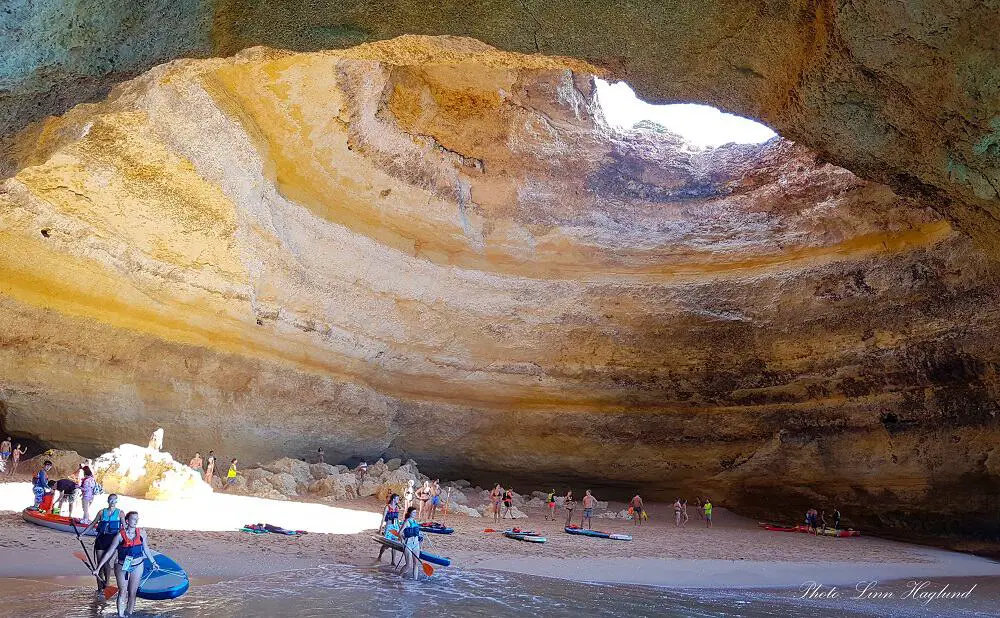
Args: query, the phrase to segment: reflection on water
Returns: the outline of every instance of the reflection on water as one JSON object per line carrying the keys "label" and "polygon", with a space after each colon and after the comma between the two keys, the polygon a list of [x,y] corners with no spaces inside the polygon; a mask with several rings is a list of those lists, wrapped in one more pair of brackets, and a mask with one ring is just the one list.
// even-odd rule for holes
{"label": "reflection on water", "polygon": [[[314,616],[424,616],[440,618],[455,616],[536,616],[542,618],[593,616],[635,617],[644,616],[726,617],[909,616],[989,616],[981,602],[966,608],[945,602],[925,607],[912,604],[868,602],[800,600],[794,592],[740,591],[680,591],[638,586],[596,585],[505,573],[440,568],[432,578],[417,582],[403,580],[389,571],[338,565],[326,565],[316,568],[196,585],[183,598],[172,601],[138,601],[136,616],[192,617],[197,616],[229,617]],[[9,580],[0,586],[0,615],[68,617],[114,616],[114,602],[97,606],[92,591],[83,584],[66,587],[53,581]]]}

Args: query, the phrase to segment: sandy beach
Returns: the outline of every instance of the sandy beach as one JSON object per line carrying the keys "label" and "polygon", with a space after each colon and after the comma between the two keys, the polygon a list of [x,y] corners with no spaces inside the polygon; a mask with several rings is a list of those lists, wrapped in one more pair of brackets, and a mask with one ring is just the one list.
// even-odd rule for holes
{"label": "sandy beach", "polygon": [[[454,535],[429,535],[425,549],[451,558],[462,569],[487,569],[589,582],[639,584],[681,588],[756,588],[797,587],[809,579],[831,585],[852,585],[862,579],[970,577],[1000,577],[1000,563],[960,553],[868,537],[842,539],[762,530],[753,522],[717,507],[714,527],[708,530],[696,514],[685,528],[674,527],[670,504],[649,504],[650,520],[637,527],[623,520],[594,520],[594,528],[634,535],[631,542],[578,537],[563,533],[564,512],[557,512],[557,521],[545,521],[542,509],[527,509],[530,518],[495,525],[492,518],[438,517],[457,530]],[[193,577],[230,578],[331,564],[371,565],[378,549],[370,538],[375,530],[358,528],[357,522],[377,522],[382,504],[372,498],[339,503],[330,517],[345,520],[340,533],[310,533],[297,537],[214,530],[167,530],[148,524],[151,545],[177,559]],[[8,495],[0,513],[0,547],[6,559],[0,562],[0,577],[42,577],[86,575],[85,567],[71,553],[80,547],[72,535],[25,523]],[[538,531],[549,539],[544,545],[520,542],[483,530],[513,525]],[[233,513],[233,517],[257,522],[260,511]],[[197,509],[196,505],[156,505],[174,511]],[[218,496],[224,503],[241,507],[237,496]],[[275,502],[275,507],[322,506]],[[19,489],[4,483],[0,491]],[[315,522],[315,526],[329,526],[337,522]]]}

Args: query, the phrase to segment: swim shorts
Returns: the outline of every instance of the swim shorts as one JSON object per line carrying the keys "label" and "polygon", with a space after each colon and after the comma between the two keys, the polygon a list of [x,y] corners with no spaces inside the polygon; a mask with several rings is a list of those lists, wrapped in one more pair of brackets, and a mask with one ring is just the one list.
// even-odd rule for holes
{"label": "swim shorts", "polygon": [[438,496],[434,496],[431,500],[432,505],[436,506],[440,505],[440,497]]}
{"label": "swim shorts", "polygon": [[587,518],[592,518],[593,508],[585,508],[584,511],[584,517]]}

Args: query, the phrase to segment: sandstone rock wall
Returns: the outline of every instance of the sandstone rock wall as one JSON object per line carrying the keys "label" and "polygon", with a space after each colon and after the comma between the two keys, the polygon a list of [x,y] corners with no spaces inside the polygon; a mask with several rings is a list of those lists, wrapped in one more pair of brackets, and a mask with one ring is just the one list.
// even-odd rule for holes
{"label": "sandstone rock wall", "polygon": [[7,429],[87,452],[145,438],[152,427],[163,426],[169,442],[257,461],[326,449],[330,458],[412,455],[437,475],[491,482],[497,473],[545,487],[555,479],[639,486],[650,495],[710,491],[717,502],[748,512],[773,514],[774,496],[796,516],[804,504],[835,501],[870,526],[888,530],[904,521],[938,534],[950,531],[938,510],[949,504],[966,504],[960,534],[997,537],[996,473],[998,288],[991,259],[926,203],[866,181],[789,141],[697,151],[656,130],[617,133],[607,127],[593,96],[592,66],[577,61],[506,53],[467,39],[405,38],[344,51],[300,54],[257,48],[230,59],[171,62],[117,88],[107,102],[77,107],[18,136],[19,171],[0,188],[0,389]]}

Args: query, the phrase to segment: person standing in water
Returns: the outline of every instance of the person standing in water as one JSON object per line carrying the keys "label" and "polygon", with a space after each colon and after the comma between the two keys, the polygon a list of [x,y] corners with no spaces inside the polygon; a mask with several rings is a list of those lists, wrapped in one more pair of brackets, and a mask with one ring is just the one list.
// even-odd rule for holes
{"label": "person standing in water", "polygon": [[12,452],[8,470],[7,472],[8,476],[13,476],[17,468],[21,456],[27,452],[26,448],[22,449],[20,444],[17,444]]}
{"label": "person standing in water", "polygon": [[[94,518],[80,534],[84,536],[88,530],[95,527],[97,534],[94,544],[94,555],[96,560],[100,561],[108,551],[115,537],[120,531],[123,518],[122,511],[116,507],[118,499],[117,494],[110,494],[107,499],[108,506],[98,511]],[[105,565],[103,573],[98,575],[98,592],[102,592],[110,581],[113,573],[113,565],[109,562]]]}
{"label": "person standing in water", "polygon": [[191,459],[189,463],[189,467],[198,472],[200,476],[204,474],[203,467],[203,460],[200,454],[200,452],[196,452],[195,456]]}
{"label": "person standing in water", "polygon": [[706,528],[712,528],[713,505],[712,505],[710,497],[706,496],[703,506],[704,517],[706,521]]}
{"label": "person standing in water", "polygon": [[[582,500],[583,511],[580,528],[589,528],[592,524],[592,518],[594,506],[596,505],[596,500],[592,495],[591,490],[587,489]],[[584,521],[588,522],[585,527]]]}
{"label": "person standing in water", "polygon": [[565,527],[569,527],[571,523],[573,512],[575,508],[575,502],[572,490],[568,490],[564,500],[563,506],[567,513]]}
{"label": "person standing in water", "polygon": [[153,570],[158,569],[150,549],[145,531],[137,527],[139,518],[137,511],[131,511],[125,516],[123,529],[113,539],[109,548],[92,573],[97,577],[103,566],[117,556],[114,568],[119,591],[117,603],[118,615],[122,617],[133,614],[138,588],[142,580],[144,569],[149,568]]}
{"label": "person standing in water", "polygon": [[216,462],[216,458],[214,454],[214,451],[210,450],[208,454],[207,461],[207,465],[205,470],[204,477],[205,482],[211,485],[212,479],[214,473]]}
{"label": "person standing in water", "polygon": [[643,507],[643,502],[641,497],[637,494],[630,500],[630,505],[633,511],[633,526],[641,525],[642,521]]}
{"label": "person standing in water", "polygon": [[420,532],[420,524],[414,516],[417,507],[410,507],[406,513],[405,520],[402,527],[402,539],[404,544],[405,562],[405,567],[403,572],[410,571],[414,580],[418,578],[418,570],[420,550],[420,543],[422,536]]}
{"label": "person standing in water", "polygon": [[34,507],[37,509],[41,503],[44,496],[49,487],[48,473],[52,468],[53,464],[50,460],[46,460],[43,464],[42,468],[37,472],[33,479]]}

